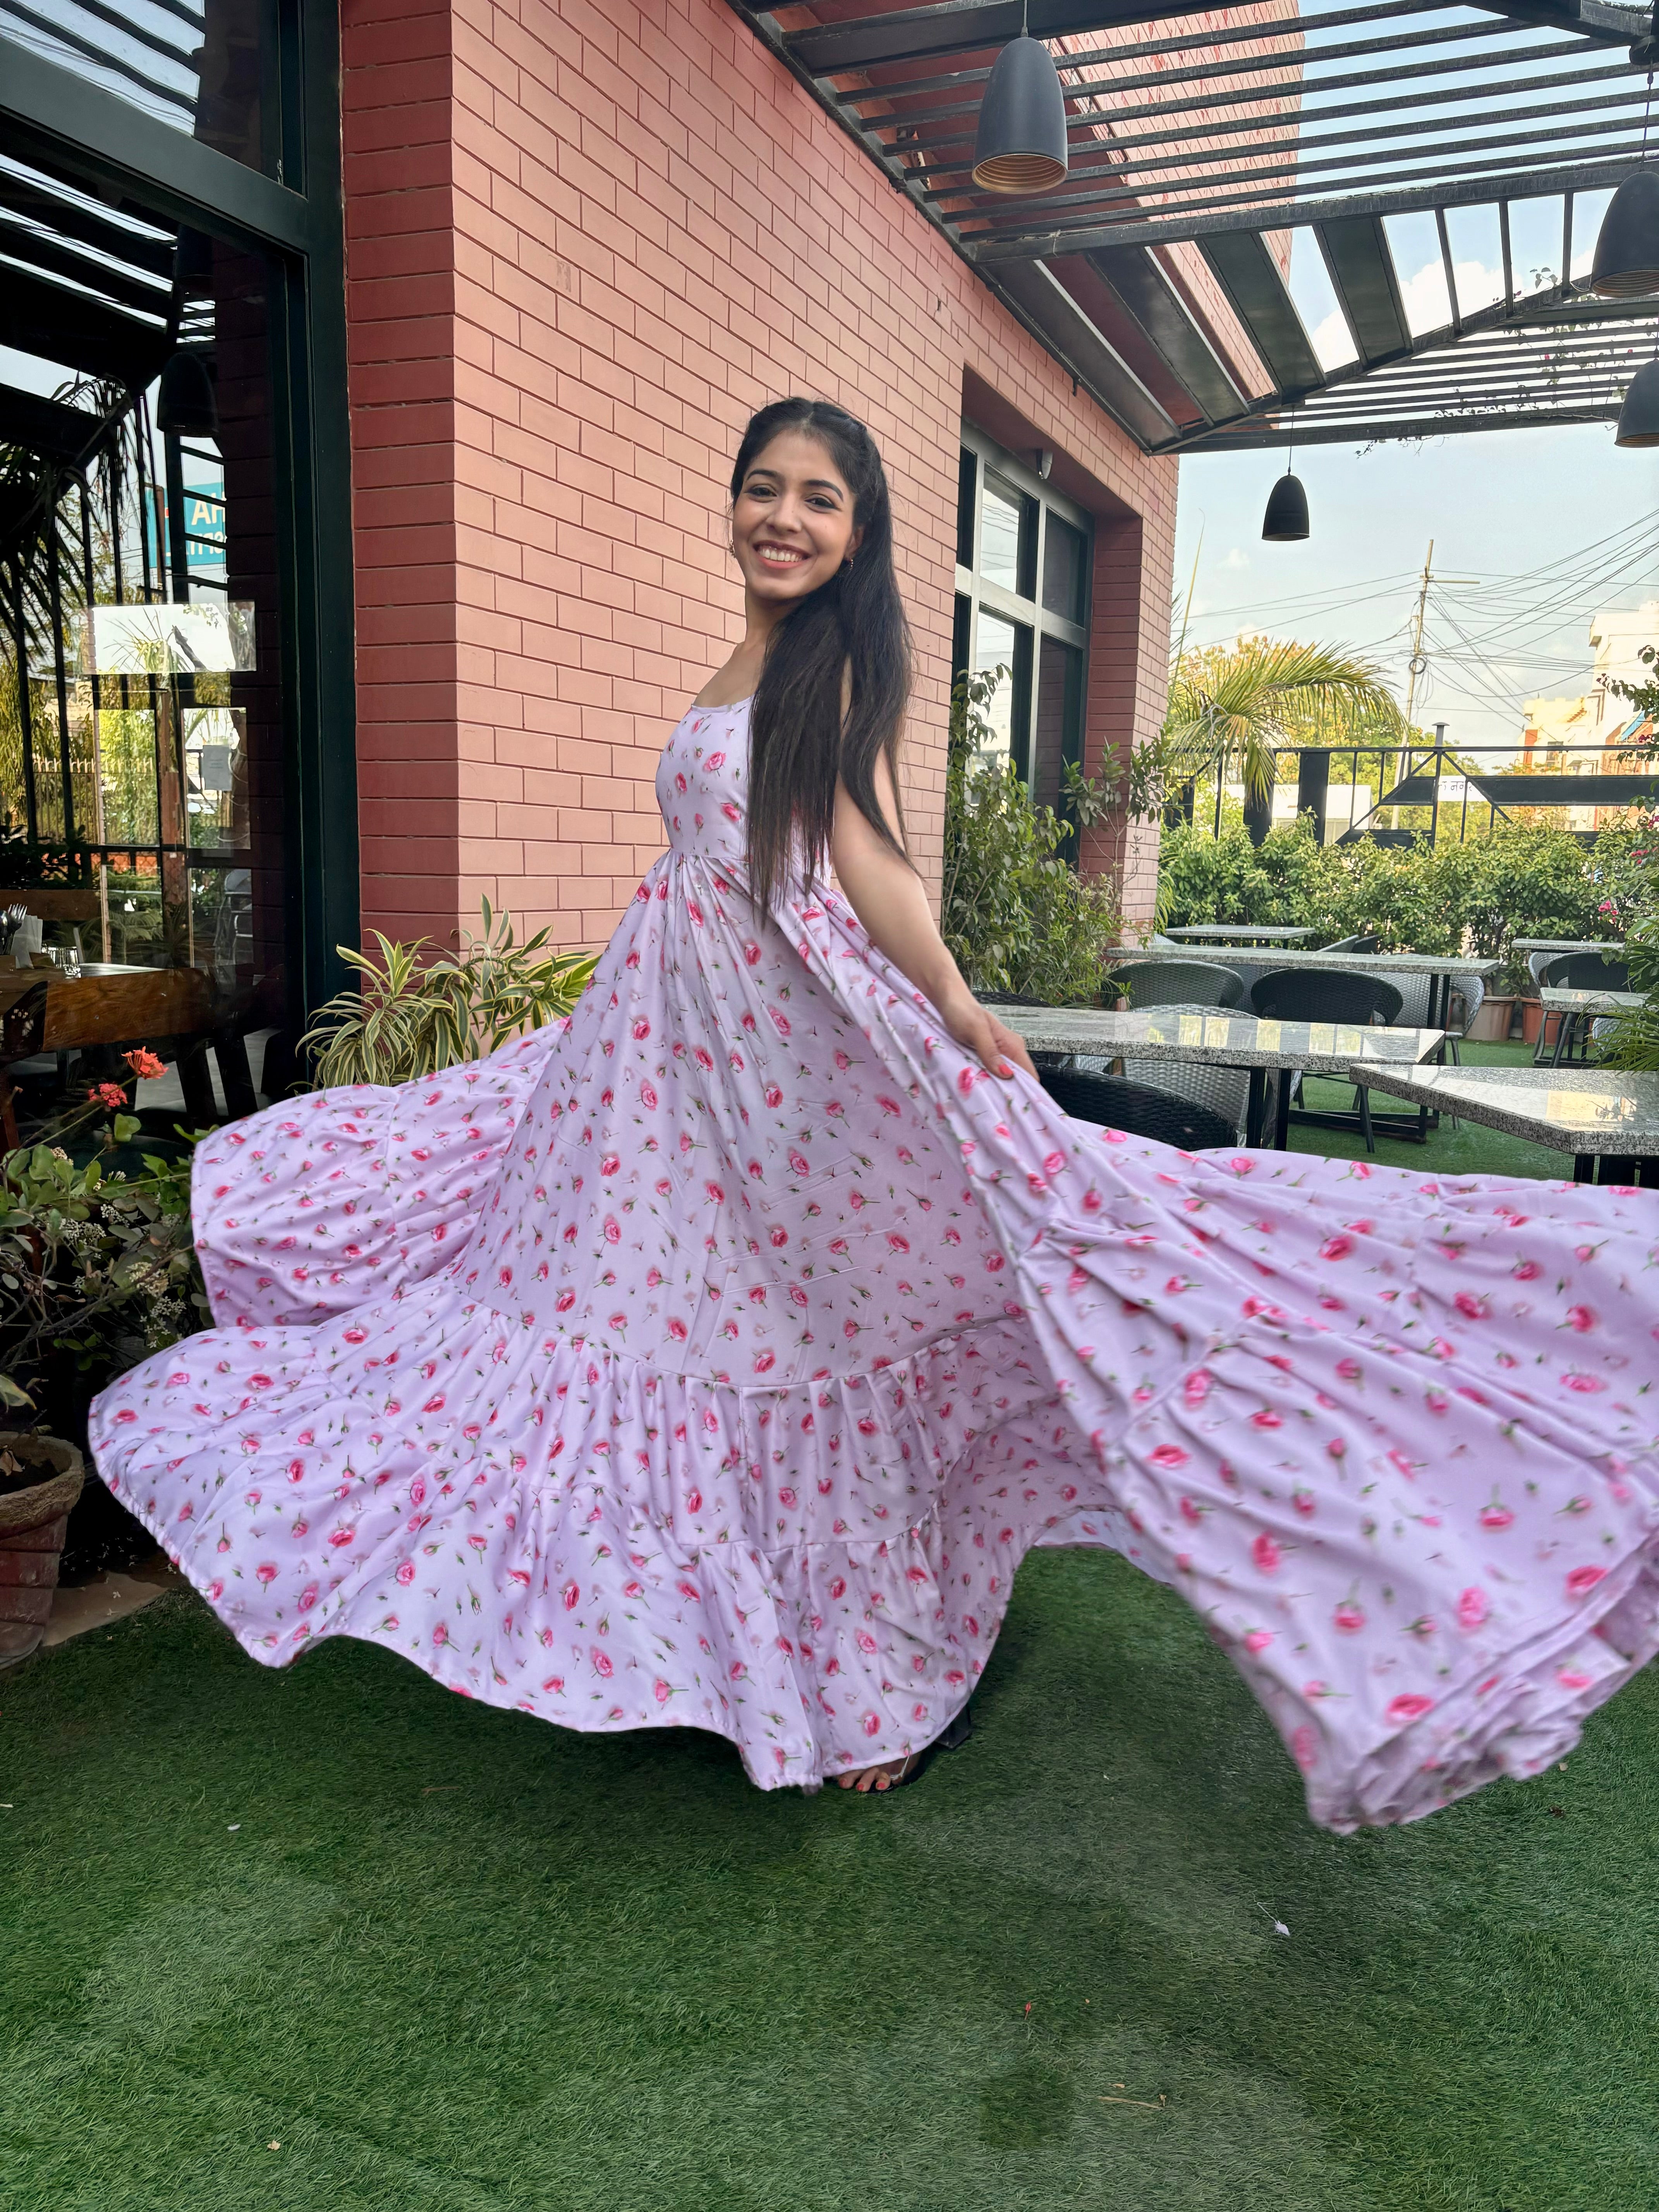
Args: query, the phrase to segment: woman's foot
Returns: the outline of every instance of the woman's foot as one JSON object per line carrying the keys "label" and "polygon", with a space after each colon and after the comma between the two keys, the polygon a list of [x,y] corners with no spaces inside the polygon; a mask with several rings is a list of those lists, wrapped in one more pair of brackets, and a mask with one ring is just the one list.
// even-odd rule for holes
{"label": "woman's foot", "polygon": [[851,1771],[837,1778],[840,1788],[855,1790],[860,1793],[882,1792],[901,1784],[908,1778],[920,1754],[910,1754],[905,1758]]}
{"label": "woman's foot", "polygon": [[863,1794],[884,1794],[917,1778],[937,1753],[955,1749],[968,1741],[973,1731],[971,1704],[961,1708],[938,1737],[922,1749],[901,1758],[850,1771],[836,1778],[840,1787]]}

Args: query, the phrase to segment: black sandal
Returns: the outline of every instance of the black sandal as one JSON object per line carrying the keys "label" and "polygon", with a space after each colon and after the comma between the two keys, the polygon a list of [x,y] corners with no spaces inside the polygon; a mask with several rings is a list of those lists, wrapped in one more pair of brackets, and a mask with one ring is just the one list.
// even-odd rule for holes
{"label": "black sandal", "polygon": [[940,1735],[918,1753],[908,1754],[897,1771],[890,1775],[885,1790],[872,1784],[869,1790],[860,1794],[879,1796],[891,1794],[894,1790],[912,1785],[921,1778],[934,1758],[941,1753],[951,1751],[968,1742],[973,1733],[971,1700],[962,1707]]}

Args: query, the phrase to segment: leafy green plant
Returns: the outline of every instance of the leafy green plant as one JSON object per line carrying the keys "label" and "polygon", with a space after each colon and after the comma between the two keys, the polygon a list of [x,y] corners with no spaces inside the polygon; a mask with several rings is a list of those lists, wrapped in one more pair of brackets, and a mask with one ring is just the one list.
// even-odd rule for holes
{"label": "leafy green plant", "polygon": [[[91,1093],[88,1106],[60,1124],[46,1140],[0,1157],[0,1407],[71,1437],[78,1434],[89,1396],[139,1359],[210,1323],[208,1304],[194,1249],[189,1206],[190,1160],[144,1154],[142,1176],[107,1168],[108,1156],[138,1133],[137,1117],[121,1110],[105,1115],[109,1097],[125,1097],[113,1084]],[[88,1120],[100,1123],[90,1158],[78,1163],[63,1139],[83,1141]]]}
{"label": "leafy green plant", "polygon": [[1274,780],[1276,750],[1288,744],[1397,746],[1410,732],[1401,710],[1372,664],[1339,647],[1259,638],[1180,653],[1172,671],[1164,721],[1157,748],[1156,766],[1167,788],[1194,780],[1231,757],[1240,761],[1246,786],[1260,798]]}
{"label": "leafy green plant", "polygon": [[1567,831],[1529,823],[1501,823],[1484,840],[1395,847],[1366,836],[1321,848],[1305,823],[1276,826],[1257,847],[1236,816],[1218,839],[1196,824],[1165,827],[1160,851],[1160,919],[1168,927],[1206,921],[1284,923],[1310,927],[1322,942],[1354,934],[1376,934],[1382,948],[1505,957],[1513,937],[1617,938],[1644,896],[1631,855],[1635,832],[1624,826],[1607,829],[1589,850]]}
{"label": "leafy green plant", "polygon": [[[1082,878],[1064,855],[1075,831],[1054,810],[1036,802],[1012,764],[978,759],[995,744],[985,709],[1004,672],[965,672],[953,687],[947,774],[940,930],[971,988],[1014,990],[1042,1002],[1099,1001],[1103,974],[1121,932],[1121,915],[1107,890]],[[1085,826],[1110,809],[1110,797],[1078,772],[1068,781],[1068,795]]]}
{"label": "leafy green plant", "polygon": [[1642,1006],[1623,1012],[1601,1055],[1605,1064],[1634,1071],[1659,1072],[1659,809],[1640,825],[1639,838],[1627,855],[1623,884],[1623,909],[1628,919],[1625,942],[1632,989],[1645,994]]}
{"label": "leafy green plant", "polygon": [[374,932],[380,959],[341,945],[340,956],[358,972],[360,982],[323,1005],[301,1046],[313,1054],[318,1087],[366,1083],[392,1085],[424,1077],[490,1053],[525,1030],[537,1028],[570,1012],[592,975],[594,954],[547,952],[545,928],[520,945],[509,914],[496,915],[487,896],[482,902],[483,933],[465,933],[465,949],[458,957],[424,958],[430,939],[400,944]]}

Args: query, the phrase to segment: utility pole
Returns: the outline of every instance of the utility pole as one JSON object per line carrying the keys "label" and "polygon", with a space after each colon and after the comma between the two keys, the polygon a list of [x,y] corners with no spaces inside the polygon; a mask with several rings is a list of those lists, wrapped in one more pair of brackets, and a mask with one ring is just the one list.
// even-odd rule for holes
{"label": "utility pole", "polygon": [[[1408,685],[1406,714],[1408,732],[1414,732],[1414,702],[1419,677],[1426,671],[1427,660],[1421,649],[1427,596],[1431,583],[1434,540],[1429,540],[1413,629],[1413,648],[1408,665]],[[1405,757],[1407,775],[1412,771],[1409,735]],[[1393,827],[1398,829],[1400,811],[1397,805],[1391,810]]]}
{"label": "utility pole", "polygon": [[1431,568],[1434,543],[1432,539],[1429,542],[1413,626],[1412,654],[1408,665],[1408,687],[1406,716],[1408,726],[1413,727],[1414,700],[1419,676],[1426,671],[1427,663],[1421,649],[1427,596],[1431,579]]}

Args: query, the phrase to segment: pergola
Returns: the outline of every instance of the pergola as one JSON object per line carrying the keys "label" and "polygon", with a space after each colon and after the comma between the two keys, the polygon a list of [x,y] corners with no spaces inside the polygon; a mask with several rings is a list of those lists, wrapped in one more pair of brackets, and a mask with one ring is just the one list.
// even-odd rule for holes
{"label": "pergola", "polygon": [[[1659,336],[1659,301],[1596,301],[1573,286],[1574,199],[1617,185],[1643,159],[1653,13],[1596,0],[1522,0],[1512,6],[1402,0],[1297,9],[1294,0],[1260,0],[1221,12],[1159,0],[947,0],[896,9],[876,0],[836,0],[776,13],[732,0],[741,15],[1030,331],[1149,453],[1238,450],[1282,442],[1288,417],[1299,443],[1419,438],[1475,429],[1608,421]],[[1022,28],[1052,50],[1066,95],[1071,173],[1054,191],[1011,200],[978,190],[970,174],[978,106],[998,51]],[[1412,331],[1384,218],[1428,215],[1437,228],[1451,318],[1439,329]],[[1310,233],[1353,347],[1350,363],[1323,368],[1285,280],[1291,233]],[[1449,213],[1490,210],[1502,264],[1502,297],[1460,308]],[[1561,202],[1559,264],[1541,284],[1515,264],[1514,212],[1523,202]]]}

